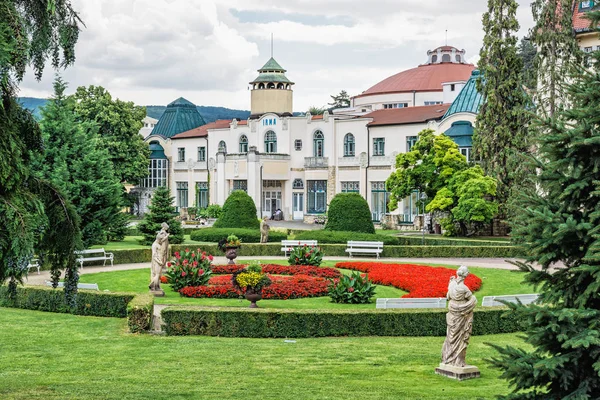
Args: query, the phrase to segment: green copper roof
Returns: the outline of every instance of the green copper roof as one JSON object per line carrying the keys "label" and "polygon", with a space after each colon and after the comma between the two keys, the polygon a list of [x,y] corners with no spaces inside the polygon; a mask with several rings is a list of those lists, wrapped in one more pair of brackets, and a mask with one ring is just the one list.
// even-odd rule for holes
{"label": "green copper roof", "polygon": [[278,62],[277,62],[272,56],[262,68],[258,70],[258,72],[269,71],[276,71],[285,73],[287,71],[286,70],[282,68]]}
{"label": "green copper roof", "polygon": [[159,135],[168,138],[172,137],[176,134],[190,130],[200,126],[205,125],[205,121],[199,113],[195,105],[189,101],[181,97],[170,103],[154,128],[151,133],[153,135]]}
{"label": "green copper roof", "polygon": [[472,143],[473,127],[471,122],[467,121],[455,121],[451,126],[444,134],[449,137],[460,147],[471,147]]}
{"label": "green copper roof", "polygon": [[256,79],[249,83],[271,82],[280,83],[287,83],[294,84],[282,73],[261,73]]}
{"label": "green copper roof", "polygon": [[167,158],[164,152],[164,148],[157,141],[153,141],[149,143],[149,148],[151,152],[150,157],[150,159],[167,159]]}
{"label": "green copper roof", "polygon": [[443,118],[446,118],[454,114],[463,112],[477,114],[483,102],[483,97],[477,90],[476,85],[476,81],[482,77],[478,70],[474,70],[470,78],[445,114]]}

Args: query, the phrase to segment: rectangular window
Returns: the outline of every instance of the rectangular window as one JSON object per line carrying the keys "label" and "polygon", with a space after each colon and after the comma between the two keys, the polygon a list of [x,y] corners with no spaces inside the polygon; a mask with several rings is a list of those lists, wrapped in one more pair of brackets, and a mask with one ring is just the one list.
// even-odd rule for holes
{"label": "rectangular window", "polygon": [[388,206],[389,196],[389,192],[386,191],[385,183],[383,180],[378,182],[371,182],[371,194],[372,196],[371,201],[372,217],[373,221],[380,221],[383,215],[389,212]]}
{"label": "rectangular window", "polygon": [[389,104],[384,104],[384,109],[391,109],[400,108],[404,108],[408,107],[408,103],[393,103]]}
{"label": "rectangular window", "polygon": [[424,104],[425,106],[432,105],[437,105],[442,104],[442,101],[425,101]]}
{"label": "rectangular window", "polygon": [[186,182],[176,182],[176,188],[177,206],[181,208],[187,208],[188,206],[188,183]]}
{"label": "rectangular window", "polygon": [[315,214],[321,214],[326,212],[327,204],[326,205],[327,193],[327,180],[308,180],[307,183],[308,196],[307,197],[307,209],[308,213]]}
{"label": "rectangular window", "polygon": [[152,188],[162,186],[166,186],[167,182],[168,160],[164,159],[151,159],[149,164],[148,171],[148,176],[142,180],[141,185],[143,187]]}
{"label": "rectangular window", "polygon": [[233,183],[233,190],[242,190],[246,192],[247,192],[247,181],[245,180],[234,180]]}
{"label": "rectangular window", "polygon": [[455,84],[451,84],[450,86],[450,90],[453,91],[455,91]]}
{"label": "rectangular window", "polygon": [[342,193],[359,193],[360,191],[360,183],[357,181],[350,181],[346,182],[341,182],[341,189]]}
{"label": "rectangular window", "polygon": [[178,148],[178,162],[184,162],[185,160],[185,148]]}
{"label": "rectangular window", "polygon": [[301,151],[302,149],[302,140],[298,139],[296,140],[295,140],[294,144],[296,152],[297,151]]}
{"label": "rectangular window", "polygon": [[204,208],[208,207],[209,203],[209,197],[208,182],[196,182],[196,207],[203,208]]}
{"label": "rectangular window", "polygon": [[374,138],[373,141],[373,156],[384,156],[385,152],[385,138]]}
{"label": "rectangular window", "polygon": [[471,147],[459,147],[459,150],[462,155],[465,156],[467,161],[471,161],[470,155],[471,151]]}
{"label": "rectangular window", "polygon": [[206,160],[206,148],[203,146],[197,148],[198,152],[198,157],[197,161],[200,162],[205,162]]}
{"label": "rectangular window", "polygon": [[418,137],[416,136],[407,136],[407,152],[410,152],[412,148],[416,143],[418,139]]}
{"label": "rectangular window", "polygon": [[580,10],[592,8],[594,5],[594,1],[590,0],[586,1],[581,1],[580,4]]}
{"label": "rectangular window", "polygon": [[591,53],[592,51],[592,47],[584,47],[584,52],[587,53]]}

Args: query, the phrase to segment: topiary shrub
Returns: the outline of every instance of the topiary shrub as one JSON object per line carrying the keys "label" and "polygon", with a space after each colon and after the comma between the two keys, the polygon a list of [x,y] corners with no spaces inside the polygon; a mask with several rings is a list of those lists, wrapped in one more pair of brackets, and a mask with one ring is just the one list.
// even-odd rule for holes
{"label": "topiary shrub", "polygon": [[372,221],[371,214],[368,204],[364,198],[359,193],[340,193],[333,198],[329,206],[325,230],[336,231],[347,231],[367,233],[375,233],[375,229]]}
{"label": "topiary shrub", "polygon": [[231,193],[225,202],[222,209],[222,213],[213,226],[216,228],[248,228],[259,229],[260,223],[257,217],[257,211],[253,200],[247,193],[241,190],[236,190]]}

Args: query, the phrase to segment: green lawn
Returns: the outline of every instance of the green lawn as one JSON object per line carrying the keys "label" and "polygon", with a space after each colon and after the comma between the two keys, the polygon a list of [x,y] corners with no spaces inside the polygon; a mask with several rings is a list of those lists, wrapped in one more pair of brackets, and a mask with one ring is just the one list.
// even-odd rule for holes
{"label": "green lawn", "polygon": [[285,343],[283,339],[257,339],[198,337],[172,337],[128,334],[125,319],[86,317],[15,309],[0,308],[0,335],[3,349],[0,353],[0,398],[9,400],[52,399],[117,399],[216,399],[306,400],[363,399],[491,399],[508,392],[507,382],[499,378],[499,372],[490,368],[484,360],[494,356],[494,350],[485,344],[490,342],[500,345],[521,345],[522,341],[514,334],[472,337],[467,354],[468,362],[481,368],[481,378],[460,382],[435,375],[433,370],[439,362],[443,338],[391,338],[381,337],[300,339],[293,343]]}
{"label": "green lawn", "polygon": [[[481,278],[483,282],[482,288],[475,294],[481,304],[482,297],[489,295],[524,294],[534,293],[534,289],[521,283],[523,277],[521,273],[504,270],[472,267],[469,270]],[[150,274],[150,269],[144,269],[108,272],[81,275],[80,281],[87,283],[98,283],[100,290],[123,291],[141,293],[147,292]],[[321,297],[287,300],[261,300],[259,305],[264,308],[313,309],[373,309],[375,304],[353,305],[331,303],[329,297]],[[234,299],[195,299],[183,297],[172,291],[168,285],[162,285],[165,292],[165,297],[156,299],[156,304],[180,304],[210,306],[229,306],[233,307],[246,306],[248,302]],[[400,297],[406,293],[396,288],[378,285],[375,298],[385,298]],[[285,260],[264,260],[264,263],[286,264]],[[322,266],[334,266],[337,261],[325,261]],[[447,266],[456,269],[458,266]]]}

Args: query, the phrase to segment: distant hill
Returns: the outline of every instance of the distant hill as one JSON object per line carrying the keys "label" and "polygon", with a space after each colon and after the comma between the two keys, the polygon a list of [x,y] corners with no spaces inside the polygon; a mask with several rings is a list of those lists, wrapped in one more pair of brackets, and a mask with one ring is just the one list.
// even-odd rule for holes
{"label": "distant hill", "polygon": [[[205,121],[207,123],[213,122],[219,119],[229,119],[237,118],[243,120],[247,119],[250,115],[250,111],[231,109],[222,107],[208,106],[197,106],[198,111]],[[31,110],[34,115],[37,119],[41,118],[40,110],[46,104],[47,99],[27,97],[19,97],[18,99],[24,108]],[[167,106],[151,105],[146,107],[148,116],[159,120]]]}

